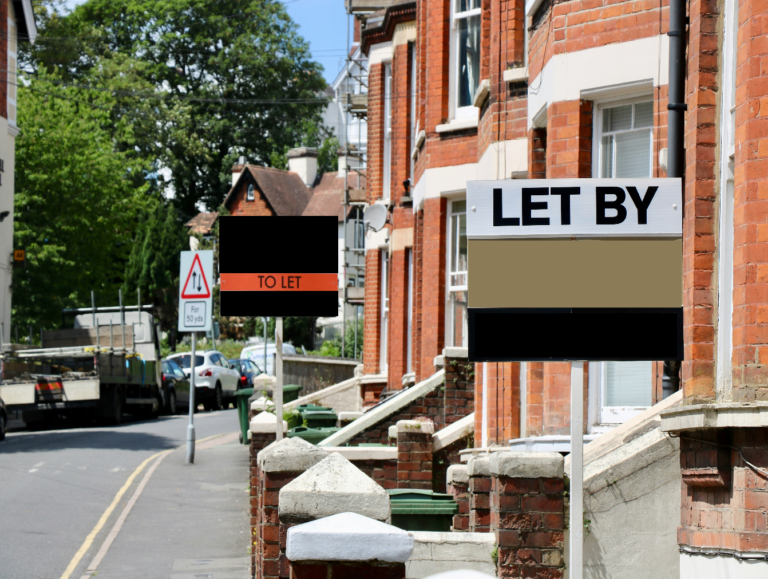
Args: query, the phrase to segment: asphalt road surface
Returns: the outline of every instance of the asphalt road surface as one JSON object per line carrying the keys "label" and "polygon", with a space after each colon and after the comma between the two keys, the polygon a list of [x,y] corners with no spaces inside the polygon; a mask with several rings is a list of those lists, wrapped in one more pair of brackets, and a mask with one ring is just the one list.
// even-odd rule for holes
{"label": "asphalt road surface", "polygon": [[[202,578],[223,579],[247,577],[248,545],[248,449],[237,442],[238,423],[235,409],[194,415],[198,444],[194,465],[185,465],[185,449],[187,416],[162,417],[155,420],[132,420],[126,415],[126,422],[116,427],[67,428],[38,432],[12,431],[0,445],[0,578],[5,579],[79,579],[85,575],[102,578],[183,579]],[[95,572],[87,572],[101,556]]]}

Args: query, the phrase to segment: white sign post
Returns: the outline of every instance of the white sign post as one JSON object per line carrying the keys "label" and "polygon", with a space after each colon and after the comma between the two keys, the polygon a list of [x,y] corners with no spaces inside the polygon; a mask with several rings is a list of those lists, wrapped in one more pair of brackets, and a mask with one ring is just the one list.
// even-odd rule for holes
{"label": "white sign post", "polygon": [[179,312],[178,331],[192,333],[192,345],[190,363],[189,421],[187,432],[186,464],[193,464],[195,448],[194,410],[196,405],[195,395],[196,341],[196,335],[198,331],[211,331],[212,324],[213,250],[203,251],[185,251],[181,252],[179,295]]}

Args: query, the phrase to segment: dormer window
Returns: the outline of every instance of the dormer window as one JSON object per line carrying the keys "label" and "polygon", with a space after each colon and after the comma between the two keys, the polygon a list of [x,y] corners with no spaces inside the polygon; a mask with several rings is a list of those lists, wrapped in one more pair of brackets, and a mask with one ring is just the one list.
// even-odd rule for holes
{"label": "dormer window", "polygon": [[251,183],[248,187],[247,192],[247,196],[246,200],[249,201],[254,201],[255,198],[254,193],[254,187]]}

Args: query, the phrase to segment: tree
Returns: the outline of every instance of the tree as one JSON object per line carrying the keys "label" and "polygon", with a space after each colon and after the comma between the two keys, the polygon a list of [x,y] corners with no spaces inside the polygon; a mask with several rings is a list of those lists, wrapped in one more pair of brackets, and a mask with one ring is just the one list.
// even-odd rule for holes
{"label": "tree", "polygon": [[27,267],[13,271],[13,324],[49,327],[61,324],[61,308],[90,305],[90,290],[96,293],[97,304],[115,304],[121,283],[137,214],[148,202],[147,166],[130,152],[115,151],[112,137],[113,131],[123,131],[122,127],[104,129],[112,124],[110,112],[114,102],[106,92],[86,92],[49,83],[47,75],[41,71],[42,80],[33,80],[27,87],[20,82],[18,120],[23,130],[16,140],[16,162],[14,246],[27,251]]}
{"label": "tree", "polygon": [[[161,329],[175,336],[178,316],[178,291],[180,260],[180,252],[189,248],[187,233],[173,205],[166,202],[162,197],[157,197],[150,208],[142,212],[125,272],[124,291],[130,296],[135,295],[137,290],[142,291],[142,303],[153,303]],[[172,338],[171,343],[176,343]]]}
{"label": "tree", "polygon": [[[307,44],[300,36],[279,0],[89,0],[64,17],[50,16],[35,45],[22,56],[27,65],[42,65],[73,83],[93,80],[105,70],[116,69],[138,76],[153,88],[140,97],[115,92],[116,97],[125,98],[128,111],[139,101],[146,107],[155,104],[173,112],[181,102],[185,110],[158,123],[158,130],[139,143],[151,155],[157,154],[162,166],[170,170],[176,205],[184,219],[195,215],[198,202],[211,210],[218,206],[229,187],[231,165],[241,154],[256,164],[271,164],[274,151],[280,154],[304,140],[307,134],[320,131],[325,86],[320,65],[311,60]],[[119,75],[109,76],[115,84]]]}

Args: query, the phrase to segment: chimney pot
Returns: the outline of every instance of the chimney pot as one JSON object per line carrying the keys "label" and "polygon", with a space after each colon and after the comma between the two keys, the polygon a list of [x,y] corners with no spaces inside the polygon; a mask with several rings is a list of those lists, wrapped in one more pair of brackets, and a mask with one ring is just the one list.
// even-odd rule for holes
{"label": "chimney pot", "polygon": [[289,150],[287,154],[288,159],[289,171],[297,173],[300,177],[307,187],[313,187],[317,173],[317,161],[318,153],[317,149],[308,147],[301,147]]}

